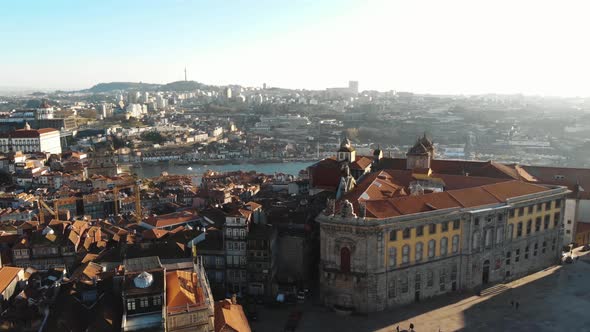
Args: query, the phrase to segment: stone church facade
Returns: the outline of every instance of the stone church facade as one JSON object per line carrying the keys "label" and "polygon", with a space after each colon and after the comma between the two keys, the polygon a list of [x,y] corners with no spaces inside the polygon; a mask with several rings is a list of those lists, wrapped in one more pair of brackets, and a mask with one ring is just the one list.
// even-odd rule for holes
{"label": "stone church facade", "polygon": [[[321,231],[320,291],[323,303],[330,307],[361,312],[374,312],[422,300],[434,296],[465,289],[475,289],[526,275],[556,263],[559,258],[563,201],[567,192],[566,188],[556,187],[537,193],[510,198],[504,202],[490,206],[479,206],[418,213],[382,219],[365,218],[354,211],[345,209],[339,213],[330,209],[318,217]],[[549,205],[549,209],[536,212],[536,207],[544,208]],[[535,218],[541,218],[540,228],[536,222]],[[533,223],[527,228],[530,219]],[[332,202],[332,207],[339,203]]]}

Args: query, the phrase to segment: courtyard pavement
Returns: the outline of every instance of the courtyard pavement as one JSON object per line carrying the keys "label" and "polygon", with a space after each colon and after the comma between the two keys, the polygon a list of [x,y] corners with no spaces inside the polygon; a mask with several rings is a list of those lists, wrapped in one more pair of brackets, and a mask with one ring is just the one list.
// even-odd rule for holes
{"label": "courtyard pavement", "polygon": [[[278,309],[259,308],[259,322],[251,322],[251,329],[256,332],[282,332],[290,312],[298,310],[304,313],[296,331],[318,332],[341,331],[364,331],[395,332],[398,325],[401,330],[408,329],[410,323],[414,324],[415,332],[487,331],[590,331],[590,256],[575,249],[574,256],[580,255],[579,261],[561,266],[555,266],[517,280],[493,288],[479,296],[471,294],[453,294],[428,300],[389,311],[366,315],[340,316],[321,306],[310,303],[300,304]],[[519,309],[511,305],[511,301],[519,302]]]}

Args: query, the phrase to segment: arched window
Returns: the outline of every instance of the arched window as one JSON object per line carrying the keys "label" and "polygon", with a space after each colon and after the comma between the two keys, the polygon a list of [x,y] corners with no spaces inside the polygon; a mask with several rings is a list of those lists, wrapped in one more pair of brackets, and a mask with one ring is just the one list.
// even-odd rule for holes
{"label": "arched window", "polygon": [[472,242],[472,248],[474,249],[478,249],[479,247],[479,232],[477,231],[473,233]]}
{"label": "arched window", "polygon": [[447,255],[448,249],[448,239],[445,237],[444,236],[441,240],[440,245],[440,255],[443,256]]}
{"label": "arched window", "polygon": [[454,254],[458,253],[459,241],[459,235],[454,235],[452,238],[452,253]]}
{"label": "arched window", "polygon": [[422,242],[418,242],[416,245],[415,257],[415,261],[418,262],[422,260],[423,254],[423,244]]}
{"label": "arched window", "polygon": [[435,249],[436,243],[434,239],[433,239],[428,242],[428,258],[431,259],[435,257]]}
{"label": "arched window", "polygon": [[351,256],[350,249],[346,247],[342,247],[340,251],[340,268],[341,272],[350,272],[351,264]]}
{"label": "arched window", "polygon": [[408,264],[409,262],[410,250],[410,246],[406,244],[402,248],[402,264]]}

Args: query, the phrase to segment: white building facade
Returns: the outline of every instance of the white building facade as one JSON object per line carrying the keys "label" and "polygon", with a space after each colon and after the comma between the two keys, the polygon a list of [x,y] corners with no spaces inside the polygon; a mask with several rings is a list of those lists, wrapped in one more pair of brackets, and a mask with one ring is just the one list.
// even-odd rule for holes
{"label": "white building facade", "polygon": [[54,154],[61,154],[62,150],[61,149],[60,132],[56,129],[50,128],[44,128],[32,131],[28,125],[25,129],[17,130],[13,132],[0,135],[0,151],[5,153],[13,151],[21,151],[25,153],[34,152],[46,152]]}

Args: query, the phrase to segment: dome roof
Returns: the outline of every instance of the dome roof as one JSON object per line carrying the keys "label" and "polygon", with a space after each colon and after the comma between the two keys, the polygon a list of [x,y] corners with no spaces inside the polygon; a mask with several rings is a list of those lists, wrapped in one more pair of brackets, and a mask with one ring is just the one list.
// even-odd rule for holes
{"label": "dome roof", "polygon": [[135,286],[138,288],[147,288],[151,286],[153,282],[153,276],[149,273],[145,271],[135,277],[133,281]]}

